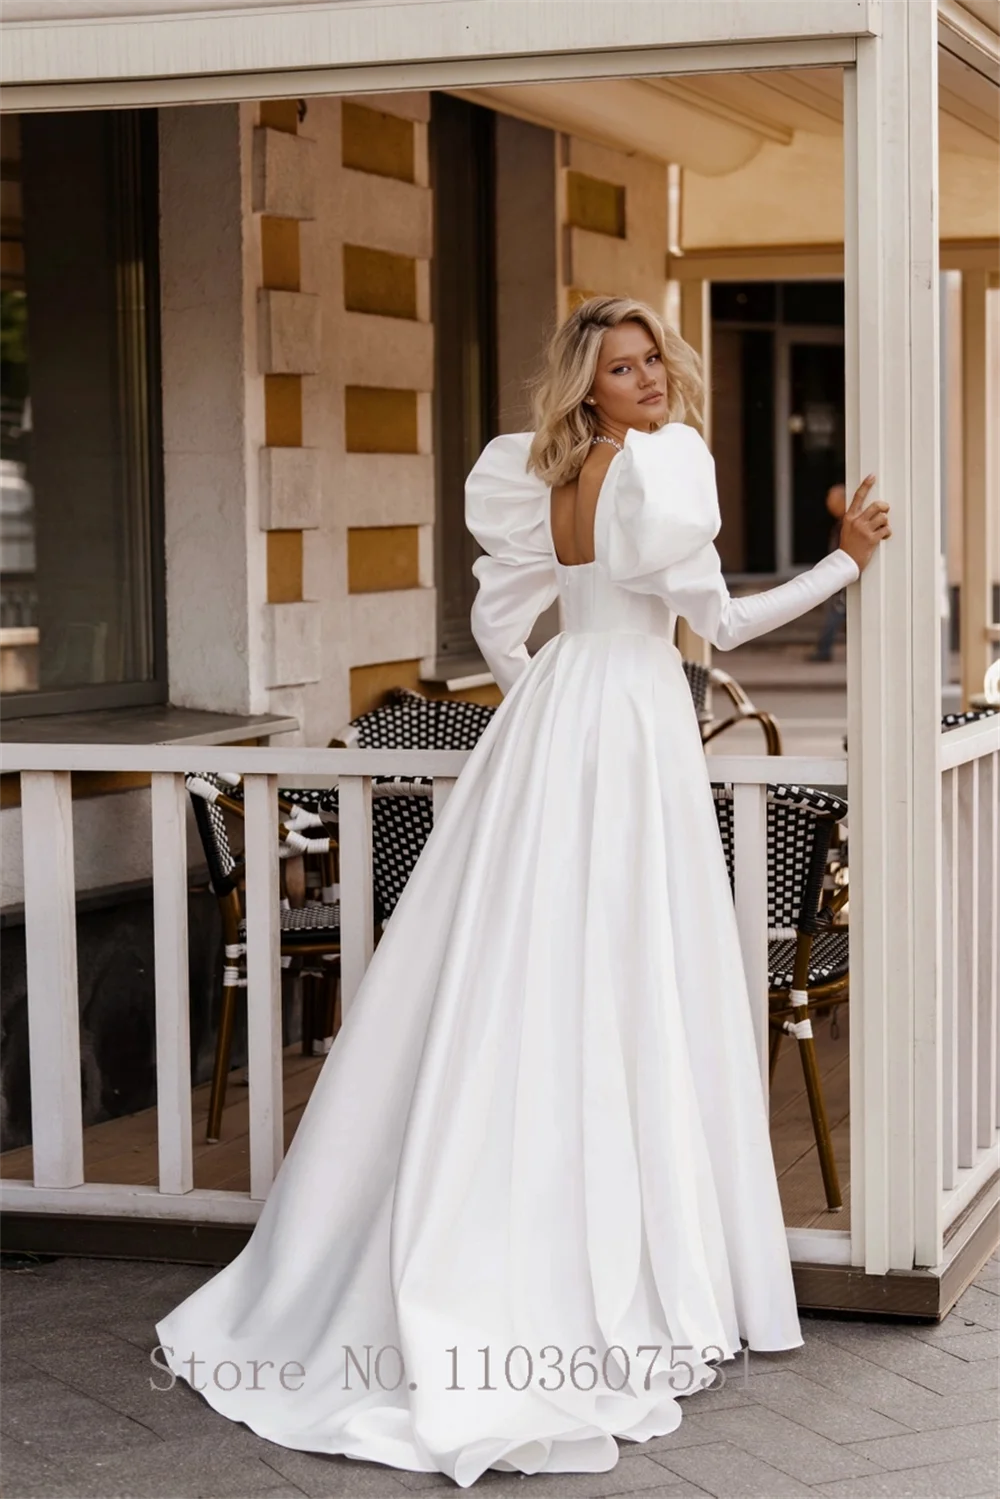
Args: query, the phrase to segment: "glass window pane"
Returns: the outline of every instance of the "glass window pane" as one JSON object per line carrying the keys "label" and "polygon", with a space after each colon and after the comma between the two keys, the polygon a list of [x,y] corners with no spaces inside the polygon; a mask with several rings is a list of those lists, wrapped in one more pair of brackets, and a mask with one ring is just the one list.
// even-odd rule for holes
{"label": "glass window pane", "polygon": [[777,310],[776,286],[774,282],[754,282],[738,283],[714,282],[711,286],[711,315],[716,321],[743,322],[772,322],[776,320]]}
{"label": "glass window pane", "polygon": [[4,351],[0,535],[4,692],[44,692],[154,681],[157,671],[155,596],[162,563],[156,556],[154,491],[156,382],[150,376],[152,300],[157,294],[151,225],[155,224],[155,160],[150,133],[154,117],[128,111],[25,116],[4,119],[3,158],[4,230],[2,329]]}

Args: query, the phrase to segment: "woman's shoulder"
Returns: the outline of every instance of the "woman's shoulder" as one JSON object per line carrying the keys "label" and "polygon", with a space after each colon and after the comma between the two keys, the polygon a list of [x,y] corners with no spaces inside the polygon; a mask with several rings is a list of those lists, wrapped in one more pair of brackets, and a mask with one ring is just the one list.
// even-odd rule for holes
{"label": "woman's shoulder", "polygon": [[528,479],[533,477],[526,467],[534,432],[517,432],[496,436],[486,444],[470,472],[469,481],[489,478]]}
{"label": "woman's shoulder", "polygon": [[499,435],[487,443],[468,476],[465,486],[465,517],[467,526],[481,546],[495,556],[503,555],[511,560],[524,560],[528,555],[544,553],[548,547],[545,527],[548,486],[528,468],[528,457],[534,435],[531,431]]}
{"label": "woman's shoulder", "polygon": [[620,460],[612,472],[614,480],[607,504],[598,504],[594,542],[614,577],[623,580],[659,571],[689,557],[713,541],[721,526],[713,458],[704,439],[694,427],[673,421],[650,433],[629,430]]}
{"label": "woman's shoulder", "polygon": [[681,421],[671,421],[652,432],[647,433],[631,428],[626,435],[626,450],[630,451],[635,461],[652,465],[685,462],[701,468],[715,465],[706,441],[695,427]]}

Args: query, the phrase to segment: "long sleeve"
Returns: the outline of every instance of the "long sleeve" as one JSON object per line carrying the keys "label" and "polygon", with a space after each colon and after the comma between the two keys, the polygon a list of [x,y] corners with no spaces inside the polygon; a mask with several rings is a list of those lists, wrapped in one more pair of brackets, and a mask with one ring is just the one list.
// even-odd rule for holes
{"label": "long sleeve", "polygon": [[470,630],[504,697],[531,660],[525,644],[536,619],[558,596],[558,584],[544,520],[549,488],[525,469],[532,434],[511,434],[496,438],[487,445],[466,481],[465,510],[466,526],[484,550],[471,567],[479,585],[470,613]]}
{"label": "long sleeve", "polygon": [[671,608],[686,619],[695,632],[721,650],[729,650],[793,620],[838,592],[859,576],[858,565],[842,548],[831,552],[810,569],[773,588],[732,599],[723,578],[719,553],[711,542],[691,558],[670,568],[664,580],[664,595]]}
{"label": "long sleeve", "polygon": [[558,592],[554,570],[542,559],[537,562],[506,563],[485,553],[474,562],[472,570],[479,583],[470,616],[471,631],[483,656],[503,694],[507,694],[530,660],[525,642],[538,615],[554,601]]}
{"label": "long sleeve", "polygon": [[730,597],[714,541],[721,526],[714,461],[705,442],[693,428],[673,422],[649,435],[630,430],[606,505],[601,494],[595,526],[595,540],[614,580],[627,588],[658,595],[700,635],[721,650],[729,650],[797,618],[858,578],[859,570],[851,556],[838,547],[810,569],[773,588],[739,598]]}

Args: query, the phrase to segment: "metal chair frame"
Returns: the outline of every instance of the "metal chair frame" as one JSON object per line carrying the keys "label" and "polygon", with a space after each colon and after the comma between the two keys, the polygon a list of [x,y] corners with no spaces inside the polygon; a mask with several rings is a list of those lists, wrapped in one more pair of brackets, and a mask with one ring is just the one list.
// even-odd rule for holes
{"label": "metal chair frame", "polygon": [[[728,730],[744,722],[758,722],[764,734],[767,755],[782,755],[782,742],[779,724],[772,714],[756,707],[740,684],[731,676],[720,668],[706,666],[700,663],[685,659],[683,666],[696,708],[703,744],[707,744]],[[734,713],[724,719],[715,718],[708,708],[708,695],[711,688],[718,688],[728,696],[735,709]]]}
{"label": "metal chair frame", "polygon": [[[769,973],[773,979],[779,945],[794,939],[795,945],[791,984],[769,985],[769,1077],[772,1081],[781,1044],[786,1033],[796,1037],[828,1209],[841,1211],[843,1202],[812,1030],[812,1016],[825,1013],[849,998],[849,966],[819,981],[810,982],[815,937],[832,930],[849,894],[847,884],[839,885],[821,907],[824,890],[830,887],[829,858],[834,828],[847,816],[847,803],[832,794],[805,786],[769,784],[766,789],[768,818]],[[712,790],[731,886],[735,890],[731,783],[714,783]]]}
{"label": "metal chair frame", "polygon": [[[242,787],[212,775],[190,775],[186,781],[212,887],[220,909],[225,950],[222,993],[205,1140],[212,1144],[219,1141],[228,1079],[237,996],[246,983],[245,946],[245,913],[241,896],[245,863],[233,853],[222,809],[243,820]],[[282,929],[280,948],[283,966],[311,956],[324,959],[324,969],[304,969],[299,973],[303,983],[302,1054],[313,1055],[318,1008],[312,982],[319,977],[325,996],[323,1042],[338,1030],[340,951],[339,906],[329,906],[330,921],[295,928],[285,924],[294,919],[285,913],[306,908],[304,899],[293,905],[285,869],[286,859],[281,860]],[[282,811],[292,816],[295,808],[282,797],[278,800]]]}

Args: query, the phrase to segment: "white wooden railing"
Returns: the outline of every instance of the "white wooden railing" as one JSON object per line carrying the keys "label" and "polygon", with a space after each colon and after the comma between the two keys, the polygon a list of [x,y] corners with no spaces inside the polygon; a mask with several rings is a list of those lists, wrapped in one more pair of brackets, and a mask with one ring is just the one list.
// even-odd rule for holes
{"label": "white wooden railing", "polygon": [[[371,776],[386,774],[432,775],[437,815],[471,751],[9,745],[4,747],[3,769],[21,774],[33,1162],[33,1181],[0,1180],[0,1207],[8,1211],[87,1214],[249,1224],[255,1221],[283,1155],[283,1097],[280,989],[277,786],[306,778],[339,783],[342,1014],[354,999],[373,951]],[[158,1172],[156,1187],[85,1181],[81,1095],[71,772],[93,771],[150,773],[155,957]],[[234,771],[245,779],[245,825],[250,1193],[194,1188],[189,1025],[187,900],[188,880],[185,771]],[[712,779],[734,783],[735,901],[764,1080],[767,1076],[767,861],[765,785],[770,781],[839,786],[847,782],[845,758],[712,755],[708,765]]]}
{"label": "white wooden railing", "polygon": [[944,733],[941,748],[942,850],[942,1077],[942,1186],[945,1228],[959,1215],[1000,1167],[1000,1091],[997,1084],[1000,1059],[1000,1023],[998,1015],[1000,912],[1000,717],[989,717]]}

